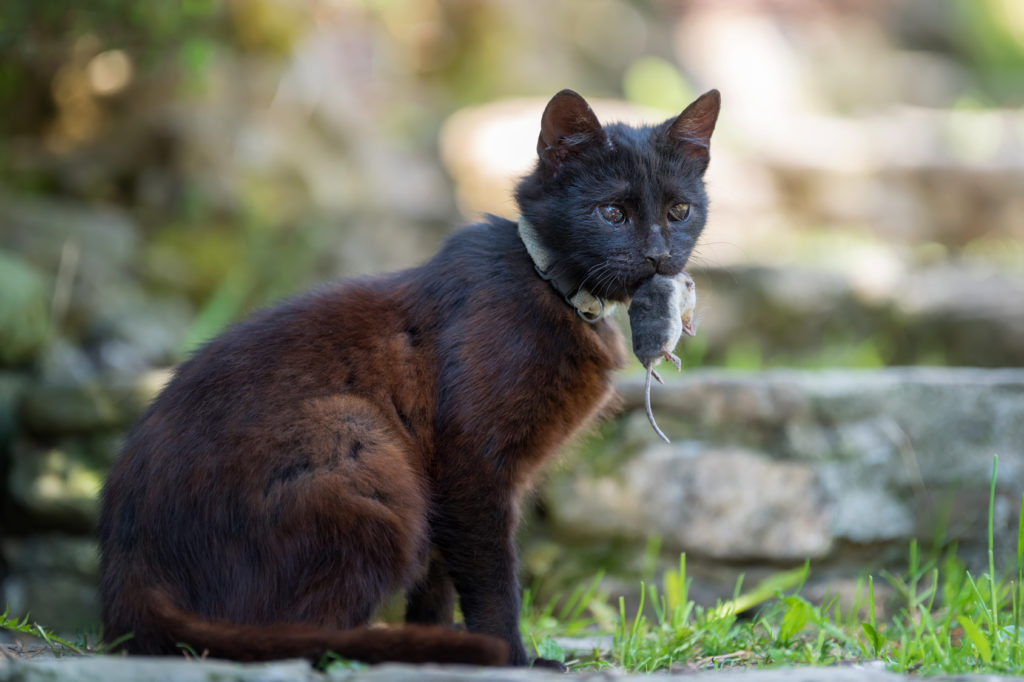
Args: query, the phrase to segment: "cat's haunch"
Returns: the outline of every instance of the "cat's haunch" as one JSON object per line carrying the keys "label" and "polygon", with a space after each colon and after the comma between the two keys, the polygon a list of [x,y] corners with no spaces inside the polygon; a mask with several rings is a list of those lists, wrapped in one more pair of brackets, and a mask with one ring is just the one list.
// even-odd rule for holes
{"label": "cat's haunch", "polygon": [[[130,432],[102,492],[99,526],[102,615],[107,642],[131,632],[121,648],[137,654],[175,654],[181,642],[200,652],[243,660],[319,655],[329,649],[355,659],[528,664],[519,629],[520,596],[514,538],[520,499],[541,463],[603,413],[612,397],[611,376],[627,357],[620,332],[606,318],[583,319],[574,303],[582,292],[600,301],[627,301],[651,276],[680,274],[708,217],[703,178],[720,102],[716,90],[702,96],[675,118],[651,126],[601,125],[583,97],[566,90],[552,98],[541,118],[537,165],[515,190],[520,213],[537,235],[529,253],[515,222],[495,217],[455,232],[428,262],[403,272],[334,283],[258,312],[207,343],[182,365]],[[396,590],[407,593],[406,626],[365,628],[377,609]],[[457,598],[469,632],[450,631]]]}

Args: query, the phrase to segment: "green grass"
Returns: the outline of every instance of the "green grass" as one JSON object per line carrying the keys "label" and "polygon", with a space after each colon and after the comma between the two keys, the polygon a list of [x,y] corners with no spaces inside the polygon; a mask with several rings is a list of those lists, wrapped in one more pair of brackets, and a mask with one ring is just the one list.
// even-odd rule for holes
{"label": "green grass", "polygon": [[[898,607],[885,619],[876,618],[874,576],[860,580],[853,605],[843,610],[837,597],[827,597],[823,603],[813,603],[799,594],[810,566],[777,575],[744,593],[738,583],[733,598],[708,609],[689,599],[685,555],[680,557],[679,568],[665,573],[659,586],[642,584],[639,607],[628,611],[622,598],[611,609],[598,579],[564,599],[554,599],[542,608],[534,603],[529,590],[524,601],[523,632],[541,656],[565,661],[571,669],[612,668],[644,673],[679,666],[715,669],[736,666],[831,665],[843,662],[881,660],[891,671],[924,674],[983,672],[1024,673],[1024,588],[1024,495],[1020,507],[1015,574],[1008,579],[996,575],[993,526],[997,457],[993,460],[988,521],[988,570],[978,577],[971,574],[952,549],[944,555],[923,561],[916,542],[910,543],[907,570],[901,575],[881,574],[898,597]],[[583,634],[611,635],[610,646],[567,660],[564,650],[554,638]]]}
{"label": "green grass", "polygon": [[21,618],[10,617],[9,607],[5,607],[4,613],[0,615],[0,629],[25,634],[41,639],[58,656],[66,654],[83,654],[89,647],[88,643],[84,638],[81,642],[73,643],[58,636],[51,631],[38,624],[31,621],[28,614]]}

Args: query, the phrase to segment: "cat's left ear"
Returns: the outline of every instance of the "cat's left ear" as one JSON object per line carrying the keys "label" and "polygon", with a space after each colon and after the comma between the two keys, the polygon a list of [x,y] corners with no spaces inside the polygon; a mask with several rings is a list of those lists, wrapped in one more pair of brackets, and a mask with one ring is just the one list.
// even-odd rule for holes
{"label": "cat's left ear", "polygon": [[719,114],[721,100],[719,90],[713,89],[702,95],[688,106],[671,124],[668,131],[671,140],[689,157],[703,159],[706,166],[709,159],[709,144]]}
{"label": "cat's left ear", "polygon": [[605,139],[605,134],[596,116],[584,98],[574,91],[566,89],[556,94],[548,103],[542,117],[541,130],[537,145],[538,156],[552,167],[556,168],[569,157],[588,145]]}

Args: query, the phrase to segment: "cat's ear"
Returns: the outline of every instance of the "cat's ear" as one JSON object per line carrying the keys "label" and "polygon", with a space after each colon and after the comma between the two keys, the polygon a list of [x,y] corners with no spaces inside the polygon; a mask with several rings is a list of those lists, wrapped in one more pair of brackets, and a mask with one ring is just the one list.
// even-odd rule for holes
{"label": "cat's ear", "polygon": [[540,158],[554,168],[558,166],[569,156],[588,144],[605,139],[605,134],[596,116],[584,98],[572,90],[566,89],[556,94],[548,103],[543,113],[537,151]]}
{"label": "cat's ear", "polygon": [[669,137],[688,157],[704,159],[706,163],[709,158],[709,143],[719,114],[721,99],[718,90],[712,89],[702,95],[688,106],[669,126]]}

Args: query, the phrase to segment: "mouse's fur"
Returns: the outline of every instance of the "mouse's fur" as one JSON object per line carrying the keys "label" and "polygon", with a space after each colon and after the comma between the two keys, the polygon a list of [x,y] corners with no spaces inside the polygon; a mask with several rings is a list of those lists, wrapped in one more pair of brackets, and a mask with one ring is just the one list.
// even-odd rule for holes
{"label": "mouse's fur", "polygon": [[628,309],[634,353],[646,370],[644,391],[646,414],[656,433],[666,442],[671,442],[656,423],[651,406],[651,377],[662,383],[654,367],[662,359],[668,360],[681,370],[681,361],[673,352],[682,334],[695,335],[694,314],[696,303],[696,289],[694,280],[684,272],[674,277],[655,275],[640,285]]}

